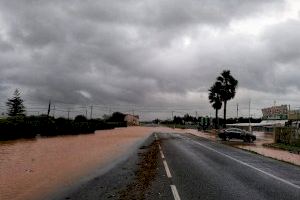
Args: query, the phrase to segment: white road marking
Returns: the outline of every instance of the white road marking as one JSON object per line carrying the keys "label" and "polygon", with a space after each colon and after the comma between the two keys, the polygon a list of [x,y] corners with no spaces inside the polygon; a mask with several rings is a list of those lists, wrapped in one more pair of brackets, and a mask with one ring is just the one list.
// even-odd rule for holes
{"label": "white road marking", "polygon": [[165,159],[165,157],[162,151],[160,149],[161,158],[164,159]]}
{"label": "white road marking", "polygon": [[172,175],[171,174],[167,163],[166,160],[163,160],[163,162],[167,176],[168,178],[172,178]]}
{"label": "white road marking", "polygon": [[[163,160],[163,164],[168,178],[172,178],[172,176],[169,168],[167,163],[165,159],[165,157],[162,151],[161,145],[159,144],[158,143],[159,147],[160,153]],[[180,200],[180,198],[179,194],[175,185],[170,185],[174,199],[176,200]],[[156,140],[158,140],[156,133],[155,136]]]}
{"label": "white road marking", "polygon": [[155,140],[158,140],[157,134],[154,134]]}
{"label": "white road marking", "polygon": [[235,158],[223,153],[216,150],[201,143],[197,142],[196,143],[205,148],[215,152],[230,159],[235,161],[241,164],[251,168],[262,173],[275,179],[291,186],[295,188],[300,189],[300,186],[292,183],[286,180],[269,173],[264,171],[249,164],[239,160]]}
{"label": "white road marking", "polygon": [[180,200],[180,197],[177,190],[175,185],[170,185],[171,187],[172,192],[175,200]]}

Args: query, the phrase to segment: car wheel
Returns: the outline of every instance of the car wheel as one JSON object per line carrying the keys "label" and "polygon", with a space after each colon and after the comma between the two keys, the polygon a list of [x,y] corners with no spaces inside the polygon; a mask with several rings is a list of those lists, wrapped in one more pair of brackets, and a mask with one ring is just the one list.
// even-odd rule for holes
{"label": "car wheel", "polygon": [[253,143],[253,138],[251,136],[249,139],[249,143]]}
{"label": "car wheel", "polygon": [[228,142],[230,139],[230,137],[227,136],[226,139]]}

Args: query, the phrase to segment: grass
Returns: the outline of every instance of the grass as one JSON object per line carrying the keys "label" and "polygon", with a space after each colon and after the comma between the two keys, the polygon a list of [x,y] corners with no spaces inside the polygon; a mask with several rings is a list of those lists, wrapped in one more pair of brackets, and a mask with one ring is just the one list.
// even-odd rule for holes
{"label": "grass", "polygon": [[273,148],[284,150],[288,151],[292,153],[300,154],[300,146],[291,145],[279,143],[272,143],[270,144],[263,144],[263,146]]}

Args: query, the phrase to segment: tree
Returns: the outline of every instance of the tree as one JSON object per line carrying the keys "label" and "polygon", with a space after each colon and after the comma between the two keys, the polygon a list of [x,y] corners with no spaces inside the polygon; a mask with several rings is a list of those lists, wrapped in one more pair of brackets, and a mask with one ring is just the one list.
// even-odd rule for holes
{"label": "tree", "polygon": [[6,104],[8,108],[8,112],[7,114],[12,117],[19,116],[24,116],[25,114],[25,106],[23,104],[23,100],[20,96],[20,93],[18,89],[16,89],[13,94],[14,96],[7,101]]}
{"label": "tree", "polygon": [[224,70],[221,74],[221,75],[217,77],[217,83],[218,81],[221,85],[221,89],[220,94],[221,94],[221,98],[224,104],[224,127],[226,127],[226,113],[227,101],[228,101],[234,98],[236,93],[236,89],[238,85],[238,81],[231,75],[230,70]]}
{"label": "tree", "polygon": [[87,120],[86,116],[82,115],[77,115],[74,120],[76,122],[87,122]]}
{"label": "tree", "polygon": [[124,114],[120,112],[114,112],[112,115],[107,121],[112,122],[124,122],[125,114]]}
{"label": "tree", "polygon": [[218,111],[219,110],[220,110],[222,106],[221,92],[222,86],[220,82],[215,82],[213,86],[209,89],[209,97],[208,95],[209,101],[212,105],[216,112],[215,113],[216,116],[215,117],[216,120],[215,125],[216,130],[219,126]]}

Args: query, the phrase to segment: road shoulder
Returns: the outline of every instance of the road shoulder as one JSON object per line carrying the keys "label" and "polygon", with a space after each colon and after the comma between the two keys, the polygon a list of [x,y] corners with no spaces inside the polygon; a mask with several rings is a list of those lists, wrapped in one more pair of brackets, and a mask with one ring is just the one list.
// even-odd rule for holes
{"label": "road shoulder", "polygon": [[61,200],[65,199],[80,200],[107,199],[111,200],[148,199],[168,199],[167,197],[172,196],[171,190],[168,188],[167,179],[163,174],[163,166],[159,156],[159,149],[152,134],[143,144],[124,161],[121,162],[104,174],[96,177],[91,180],[84,183],[59,197],[54,199]]}

